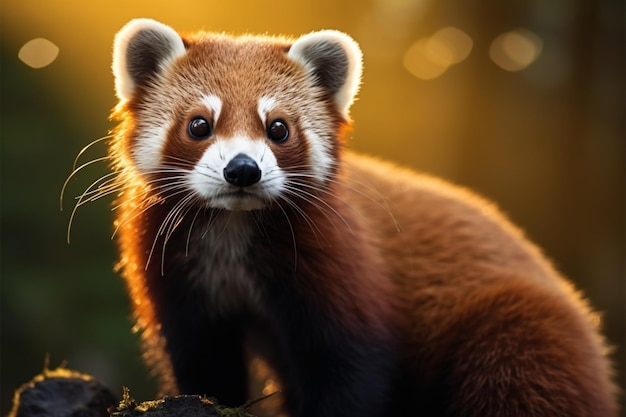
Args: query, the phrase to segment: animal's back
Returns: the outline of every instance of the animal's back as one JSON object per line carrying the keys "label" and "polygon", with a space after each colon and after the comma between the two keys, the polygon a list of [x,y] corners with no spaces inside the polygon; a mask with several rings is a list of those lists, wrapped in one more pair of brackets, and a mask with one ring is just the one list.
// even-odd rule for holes
{"label": "animal's back", "polygon": [[489,202],[465,189],[367,157],[349,153],[345,158],[346,181],[350,204],[359,207],[359,215],[363,216],[395,283],[401,311],[413,311],[411,315],[403,314],[403,356],[414,367],[410,385],[417,384],[419,390],[405,393],[420,408],[437,414],[446,409],[452,415],[512,415],[523,410],[537,416],[570,416],[575,408],[581,416],[611,416],[612,388],[609,363],[598,353],[605,351],[603,340],[596,334],[598,318],[571,285],[558,274],[537,248]]}

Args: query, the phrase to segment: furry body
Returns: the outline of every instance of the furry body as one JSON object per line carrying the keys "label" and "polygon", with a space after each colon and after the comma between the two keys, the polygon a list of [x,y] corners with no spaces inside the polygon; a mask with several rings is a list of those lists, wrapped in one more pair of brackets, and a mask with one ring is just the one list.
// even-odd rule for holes
{"label": "furry body", "polygon": [[524,237],[488,203],[459,188],[344,151],[349,112],[360,78],[360,52],[354,41],[336,31],[321,31],[296,39],[253,37],[234,38],[203,33],[181,38],[171,28],[149,20],[134,20],[117,35],[114,65],[119,102],[113,117],[120,121],[112,148],[120,194],[117,222],[122,267],[145,343],[146,360],[160,373],[164,392],[211,395],[228,404],[241,404],[248,398],[247,351],[263,357],[280,380],[285,410],[290,416],[397,416],[409,408],[422,416],[612,416],[615,410],[606,351],[585,302]]}

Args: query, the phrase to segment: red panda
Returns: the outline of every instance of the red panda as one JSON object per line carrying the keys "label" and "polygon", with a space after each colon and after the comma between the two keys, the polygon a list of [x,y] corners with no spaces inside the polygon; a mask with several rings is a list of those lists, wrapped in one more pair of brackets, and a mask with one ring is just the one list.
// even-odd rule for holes
{"label": "red panda", "polygon": [[111,116],[119,122],[109,148],[118,196],[115,224],[123,273],[144,343],[146,360],[160,374],[163,393],[215,395],[222,403],[237,405],[249,400],[247,351],[264,358],[280,382],[284,412],[293,417],[384,416],[412,415],[427,416],[615,416],[617,409],[606,348],[588,304],[525,237],[488,202],[466,190],[346,150],[346,138],[351,126],[349,110],[360,86],[362,53],[354,40],[341,32],[325,30],[294,38],[196,33],[182,36],[168,26],[146,18],[130,21],[115,37],[113,67],[118,103]]}

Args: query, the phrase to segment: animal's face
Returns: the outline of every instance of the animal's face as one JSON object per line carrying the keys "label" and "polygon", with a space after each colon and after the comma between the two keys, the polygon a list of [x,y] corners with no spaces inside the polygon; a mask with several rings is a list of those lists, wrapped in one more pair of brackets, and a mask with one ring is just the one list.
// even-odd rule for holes
{"label": "animal's face", "polygon": [[182,38],[170,28],[151,20],[133,20],[121,30],[116,39],[113,65],[121,110],[126,126],[122,148],[133,168],[159,193],[199,201],[205,206],[230,210],[251,210],[264,208],[273,201],[315,194],[315,189],[324,186],[334,174],[340,130],[348,121],[348,110],[357,91],[360,75],[360,52],[357,45],[346,35],[332,31],[315,32],[293,41],[287,39],[245,36],[237,38],[202,33]]}

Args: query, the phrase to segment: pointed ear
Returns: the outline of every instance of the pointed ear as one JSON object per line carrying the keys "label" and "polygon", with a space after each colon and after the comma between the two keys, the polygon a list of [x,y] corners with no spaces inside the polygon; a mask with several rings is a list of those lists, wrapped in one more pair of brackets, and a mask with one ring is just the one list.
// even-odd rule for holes
{"label": "pointed ear", "polygon": [[172,28],[151,19],[134,19],[125,25],[116,35],[114,44],[113,65],[113,71],[115,78],[116,93],[120,100],[124,101],[132,98],[137,86],[145,84],[169,66],[177,58],[185,54],[185,47],[182,39]]}
{"label": "pointed ear", "polygon": [[302,36],[295,41],[288,52],[288,57],[304,66],[316,79],[318,83],[332,92],[338,108],[344,116],[348,117],[349,109],[358,91],[361,77],[362,65],[362,55],[358,44],[349,36],[341,32],[330,30],[315,32]]}

